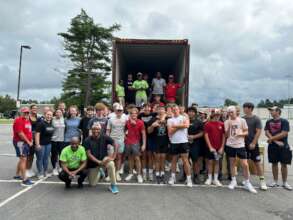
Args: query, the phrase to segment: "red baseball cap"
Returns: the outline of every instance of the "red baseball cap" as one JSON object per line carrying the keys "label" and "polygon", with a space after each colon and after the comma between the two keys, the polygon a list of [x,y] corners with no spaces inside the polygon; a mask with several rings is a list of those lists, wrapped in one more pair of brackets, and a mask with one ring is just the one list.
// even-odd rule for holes
{"label": "red baseball cap", "polygon": [[24,108],[21,108],[20,112],[23,113],[29,113],[30,111],[31,110],[27,107],[22,107]]}

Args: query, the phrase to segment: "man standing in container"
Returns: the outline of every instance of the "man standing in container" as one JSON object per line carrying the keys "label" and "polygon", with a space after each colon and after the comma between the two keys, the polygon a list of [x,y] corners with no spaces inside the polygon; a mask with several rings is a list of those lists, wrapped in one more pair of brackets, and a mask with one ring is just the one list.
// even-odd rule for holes
{"label": "man standing in container", "polygon": [[164,91],[166,86],[166,82],[165,79],[161,78],[161,74],[162,73],[158,72],[157,71],[156,78],[153,78],[152,83],[152,87],[153,89],[152,94],[153,96],[157,95],[161,96],[161,100],[162,99],[164,95]]}
{"label": "man standing in container", "polygon": [[174,103],[176,102],[176,98],[177,92],[178,89],[183,87],[185,83],[185,79],[182,84],[176,83],[174,81],[174,75],[169,75],[168,80],[168,84],[166,85],[165,92],[165,99],[167,103]]}
{"label": "man standing in container", "polygon": [[137,107],[141,107],[143,105],[141,104],[147,103],[147,95],[146,91],[149,87],[148,83],[144,80],[143,81],[142,75],[143,77],[142,73],[139,72],[137,75],[138,79],[134,81],[133,85],[132,86],[135,91],[136,91],[135,102],[135,103]]}

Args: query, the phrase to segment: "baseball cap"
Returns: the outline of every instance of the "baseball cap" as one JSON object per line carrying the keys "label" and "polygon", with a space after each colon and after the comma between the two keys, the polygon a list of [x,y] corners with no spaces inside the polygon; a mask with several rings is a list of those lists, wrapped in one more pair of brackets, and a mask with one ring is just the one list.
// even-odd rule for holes
{"label": "baseball cap", "polygon": [[174,78],[174,76],[173,75],[169,75],[169,78]]}
{"label": "baseball cap", "polygon": [[20,112],[23,113],[29,113],[30,111],[31,110],[27,107],[24,107],[20,109]]}
{"label": "baseball cap", "polygon": [[274,107],[269,107],[268,110],[271,111],[277,111],[281,112],[281,109],[277,106],[272,106]]}
{"label": "baseball cap", "polygon": [[221,110],[216,108],[215,108],[211,110],[211,114],[216,115],[220,115],[221,114]]}
{"label": "baseball cap", "polygon": [[140,71],[139,73],[138,71],[137,76],[142,76],[143,75]]}

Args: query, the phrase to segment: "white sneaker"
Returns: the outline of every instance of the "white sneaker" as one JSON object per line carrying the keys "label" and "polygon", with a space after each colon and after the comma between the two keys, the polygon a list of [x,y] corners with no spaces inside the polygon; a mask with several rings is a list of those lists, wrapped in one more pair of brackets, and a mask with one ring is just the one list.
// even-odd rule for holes
{"label": "white sneaker", "polygon": [[171,176],[168,182],[169,185],[174,185],[176,181],[175,178],[174,178]]}
{"label": "white sneaker", "polygon": [[268,188],[266,184],[265,180],[260,180],[260,189],[266,191]]}
{"label": "white sneaker", "polygon": [[53,175],[54,176],[58,176],[59,174],[57,168],[53,169],[53,173],[52,171]]}
{"label": "white sneaker", "polygon": [[128,174],[125,179],[126,182],[127,180],[127,182],[131,180],[133,178],[133,174]]}
{"label": "white sneaker", "polygon": [[236,180],[232,180],[228,186],[229,189],[234,190],[237,185],[237,181]]}
{"label": "white sneaker", "polygon": [[218,187],[222,186],[222,183],[217,179],[215,180],[213,180],[213,185],[218,186]]}
{"label": "white sneaker", "polygon": [[269,187],[278,187],[279,186],[278,182],[274,181],[272,181],[269,185]]}
{"label": "white sneaker", "polygon": [[188,181],[187,179],[187,187],[192,187],[192,181],[190,180]]}
{"label": "white sneaker", "polygon": [[120,175],[124,174],[124,164],[122,164],[120,169],[119,172]]}
{"label": "white sneaker", "polygon": [[32,177],[30,171],[31,170],[26,170],[26,173],[25,174],[27,178],[31,178]]}
{"label": "white sneaker", "polygon": [[247,182],[244,187],[245,189],[252,193],[256,194],[257,192],[250,182]]}
{"label": "white sneaker", "polygon": [[110,177],[108,175],[105,179],[106,182],[110,182]]}
{"label": "white sneaker", "polygon": [[143,183],[143,179],[141,175],[137,175],[137,179],[138,183]]}
{"label": "white sneaker", "polygon": [[58,170],[60,174],[61,171],[62,173],[62,168],[60,166]]}
{"label": "white sneaker", "polygon": [[116,179],[117,181],[121,181],[121,177],[119,173],[119,170],[116,174]]}
{"label": "white sneaker", "polygon": [[136,175],[137,173],[137,172],[134,168],[133,170],[133,174]]}
{"label": "white sneaker", "polygon": [[282,185],[284,189],[290,190],[291,192],[292,188],[286,181],[285,183],[282,184],[284,185]]}
{"label": "white sneaker", "polygon": [[211,185],[212,183],[212,179],[208,178],[205,182],[204,184],[207,185]]}
{"label": "white sneaker", "polygon": [[147,180],[147,173],[143,173],[143,178],[142,176],[143,180],[144,181],[146,182]]}
{"label": "white sneaker", "polygon": [[153,182],[152,181],[154,180],[153,175],[153,174],[154,173],[149,174],[149,181]]}
{"label": "white sneaker", "polygon": [[37,177],[39,180],[43,179],[44,177],[44,175],[42,174],[38,174]]}

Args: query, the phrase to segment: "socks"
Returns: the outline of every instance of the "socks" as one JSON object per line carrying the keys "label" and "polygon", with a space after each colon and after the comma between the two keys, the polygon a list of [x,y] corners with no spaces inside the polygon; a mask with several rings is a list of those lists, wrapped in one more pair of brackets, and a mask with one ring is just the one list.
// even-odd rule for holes
{"label": "socks", "polygon": [[218,180],[218,173],[214,173],[214,180]]}
{"label": "socks", "polygon": [[211,180],[212,180],[212,174],[208,174],[208,179]]}
{"label": "socks", "polygon": [[175,179],[176,178],[176,174],[175,173],[171,173],[171,177]]}
{"label": "socks", "polygon": [[160,176],[160,172],[157,171],[156,174],[156,176]]}
{"label": "socks", "polygon": [[163,171],[162,170],[160,175],[163,176],[165,175],[165,172]]}
{"label": "socks", "polygon": [[191,175],[190,175],[188,176],[187,177],[187,182],[191,182]]}
{"label": "socks", "polygon": [[147,171],[144,167],[143,172],[144,175],[145,173],[146,175]]}
{"label": "socks", "polygon": [[233,180],[231,181],[236,181],[236,177],[234,176],[230,178]]}

